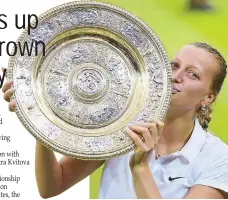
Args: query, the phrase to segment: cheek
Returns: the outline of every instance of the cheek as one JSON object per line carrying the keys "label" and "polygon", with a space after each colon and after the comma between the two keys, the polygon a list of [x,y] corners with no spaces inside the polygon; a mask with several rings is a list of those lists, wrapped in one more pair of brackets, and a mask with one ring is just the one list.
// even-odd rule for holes
{"label": "cheek", "polygon": [[186,89],[186,90],[185,94],[188,99],[189,97],[189,100],[191,100],[195,99],[195,101],[200,101],[204,96],[206,92],[205,92],[206,90],[204,86],[201,84],[193,83],[189,85],[188,86]]}

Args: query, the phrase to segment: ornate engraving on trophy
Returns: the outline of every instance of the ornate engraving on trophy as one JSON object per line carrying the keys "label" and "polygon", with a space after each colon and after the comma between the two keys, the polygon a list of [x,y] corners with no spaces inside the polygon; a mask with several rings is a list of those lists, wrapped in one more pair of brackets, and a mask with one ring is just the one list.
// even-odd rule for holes
{"label": "ornate engraving on trophy", "polygon": [[151,29],[134,16],[123,10],[104,3],[84,2],[72,2],[49,11],[40,17],[39,26],[31,31],[31,35],[23,34],[20,38],[21,42],[26,41],[30,44],[34,41],[43,41],[47,46],[47,55],[36,57],[34,51],[30,55],[11,57],[9,68],[9,78],[13,79],[16,91],[15,95],[18,107],[17,113],[22,122],[33,135],[48,146],[61,153],[72,156],[88,159],[103,159],[121,155],[133,149],[133,143],[124,130],[127,124],[165,116],[171,93],[169,80],[171,71],[166,54],[160,42]]}
{"label": "ornate engraving on trophy", "polygon": [[88,70],[84,70],[78,74],[76,81],[76,83],[79,89],[84,92],[90,94],[96,93],[102,89],[102,76],[96,71],[92,69],[86,69]]}
{"label": "ornate engraving on trophy", "polygon": [[76,25],[87,24],[93,24],[97,23],[97,22],[99,19],[99,13],[98,15],[99,10],[97,11],[98,10],[88,9],[79,9],[76,11],[69,12],[69,18],[68,18],[70,22],[71,22],[75,25],[78,24]]}

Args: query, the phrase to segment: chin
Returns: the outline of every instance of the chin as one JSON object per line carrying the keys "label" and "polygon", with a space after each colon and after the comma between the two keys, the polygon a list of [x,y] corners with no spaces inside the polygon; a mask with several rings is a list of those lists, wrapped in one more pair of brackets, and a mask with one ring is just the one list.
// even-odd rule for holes
{"label": "chin", "polygon": [[179,95],[173,94],[171,96],[171,104],[178,104],[183,101],[181,99],[180,97],[177,96]]}
{"label": "chin", "polygon": [[176,98],[177,96],[177,94],[172,94],[171,96],[172,98]]}

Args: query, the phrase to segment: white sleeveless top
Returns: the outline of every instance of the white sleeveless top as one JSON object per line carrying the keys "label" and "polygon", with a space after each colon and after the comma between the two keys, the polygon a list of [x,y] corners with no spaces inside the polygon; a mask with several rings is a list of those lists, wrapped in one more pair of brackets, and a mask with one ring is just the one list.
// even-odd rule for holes
{"label": "white sleeveless top", "polygon": [[[191,186],[199,184],[217,188],[226,192],[228,192],[228,146],[217,137],[210,133],[203,130],[196,118],[195,122],[195,126],[192,134],[189,140],[181,151],[162,157],[156,160],[154,153],[151,155],[149,165],[151,172],[162,197],[167,199],[172,198],[182,199],[185,196]],[[104,199],[106,198],[111,199],[125,199],[123,198],[131,199],[136,198],[133,185],[131,172],[129,166],[129,159],[133,152],[114,159],[107,161],[103,170],[99,194],[99,198]]]}

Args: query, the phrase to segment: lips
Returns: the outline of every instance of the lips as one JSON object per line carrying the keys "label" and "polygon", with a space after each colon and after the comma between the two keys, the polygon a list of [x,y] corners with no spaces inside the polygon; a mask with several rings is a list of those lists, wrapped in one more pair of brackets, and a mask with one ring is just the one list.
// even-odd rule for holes
{"label": "lips", "polygon": [[175,94],[179,92],[180,92],[180,90],[174,86],[172,88],[172,93]]}

